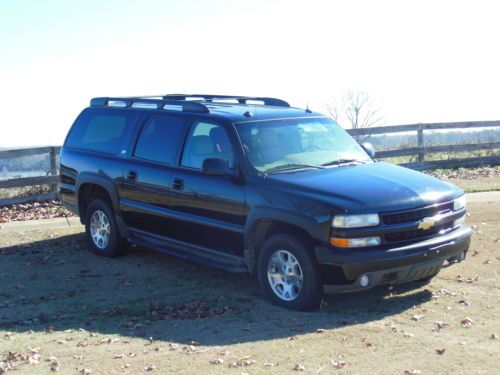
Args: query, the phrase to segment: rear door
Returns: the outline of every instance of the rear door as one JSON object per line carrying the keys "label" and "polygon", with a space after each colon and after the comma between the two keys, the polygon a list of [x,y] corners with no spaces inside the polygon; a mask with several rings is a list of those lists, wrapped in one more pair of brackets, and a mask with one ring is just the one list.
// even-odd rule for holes
{"label": "rear door", "polygon": [[124,165],[123,172],[123,180],[120,193],[121,198],[120,203],[123,217],[125,222],[129,227],[165,236],[169,235],[169,221],[165,214],[171,207],[170,185],[172,173],[175,167],[188,124],[185,116],[173,114],[153,114],[145,118],[132,149],[131,156]]}

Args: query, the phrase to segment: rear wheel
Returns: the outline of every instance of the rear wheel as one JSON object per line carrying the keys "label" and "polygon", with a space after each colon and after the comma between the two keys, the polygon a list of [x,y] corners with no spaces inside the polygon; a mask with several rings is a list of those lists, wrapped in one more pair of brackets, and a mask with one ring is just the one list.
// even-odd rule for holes
{"label": "rear wheel", "polygon": [[108,257],[113,257],[121,255],[124,253],[125,245],[124,241],[119,235],[113,211],[105,200],[101,199],[95,199],[91,201],[86,210],[86,232],[90,247],[95,254]]}
{"label": "rear wheel", "polygon": [[317,264],[310,248],[305,241],[286,234],[280,234],[271,237],[265,242],[259,254],[258,265],[258,275],[260,286],[270,301],[275,304],[289,309],[305,311],[317,309],[320,305],[323,292]]}

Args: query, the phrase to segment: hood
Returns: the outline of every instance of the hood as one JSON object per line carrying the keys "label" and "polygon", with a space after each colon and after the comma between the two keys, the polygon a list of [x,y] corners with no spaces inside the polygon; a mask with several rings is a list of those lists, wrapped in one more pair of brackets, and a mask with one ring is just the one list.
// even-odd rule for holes
{"label": "hood", "polygon": [[281,189],[289,189],[301,194],[306,194],[330,203],[339,209],[354,213],[395,211],[416,208],[451,200],[463,194],[462,190],[455,186],[419,172],[384,162],[375,162],[360,165],[335,167],[324,169],[314,169],[296,172],[269,174],[266,179],[267,183]]}

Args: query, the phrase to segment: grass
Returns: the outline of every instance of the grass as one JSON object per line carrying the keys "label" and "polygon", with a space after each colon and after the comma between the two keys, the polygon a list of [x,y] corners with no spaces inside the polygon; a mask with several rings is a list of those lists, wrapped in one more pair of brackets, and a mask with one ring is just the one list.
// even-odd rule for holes
{"label": "grass", "polygon": [[496,176],[497,177],[480,177],[476,179],[472,180],[456,179],[447,179],[444,181],[454,184],[458,186],[468,193],[479,192],[492,191],[496,191],[500,190],[500,177]]}
{"label": "grass", "polygon": [[[489,374],[497,371],[500,346],[494,334],[500,334],[500,259],[497,252],[500,239],[500,202],[485,204],[471,203],[468,221],[475,231],[467,262],[444,269],[429,285],[412,284],[378,288],[364,293],[328,296],[322,309],[311,313],[292,312],[270,305],[261,295],[254,278],[245,274],[233,274],[205,267],[139,248],[132,249],[127,256],[115,259],[101,258],[88,253],[81,227],[64,229],[23,231],[4,228],[0,232],[0,361],[15,367],[13,374],[50,374],[56,366],[62,374],[88,373],[98,374],[178,373],[193,374],[289,373],[303,367],[304,373],[341,374],[403,374],[407,371],[418,370],[425,374],[449,373],[460,374]],[[460,323],[469,317],[473,322],[467,329]]]}

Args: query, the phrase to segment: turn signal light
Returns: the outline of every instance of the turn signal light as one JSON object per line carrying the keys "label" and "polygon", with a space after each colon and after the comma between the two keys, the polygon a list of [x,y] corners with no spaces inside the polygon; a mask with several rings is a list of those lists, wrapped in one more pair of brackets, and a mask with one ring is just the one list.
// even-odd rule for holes
{"label": "turn signal light", "polygon": [[372,237],[356,238],[346,238],[330,237],[330,243],[332,246],[346,248],[364,247],[369,246],[377,246],[381,244],[381,239],[377,236]]}
{"label": "turn signal light", "polygon": [[337,247],[349,247],[349,240],[345,238],[341,238],[331,237],[330,240],[330,244]]}

